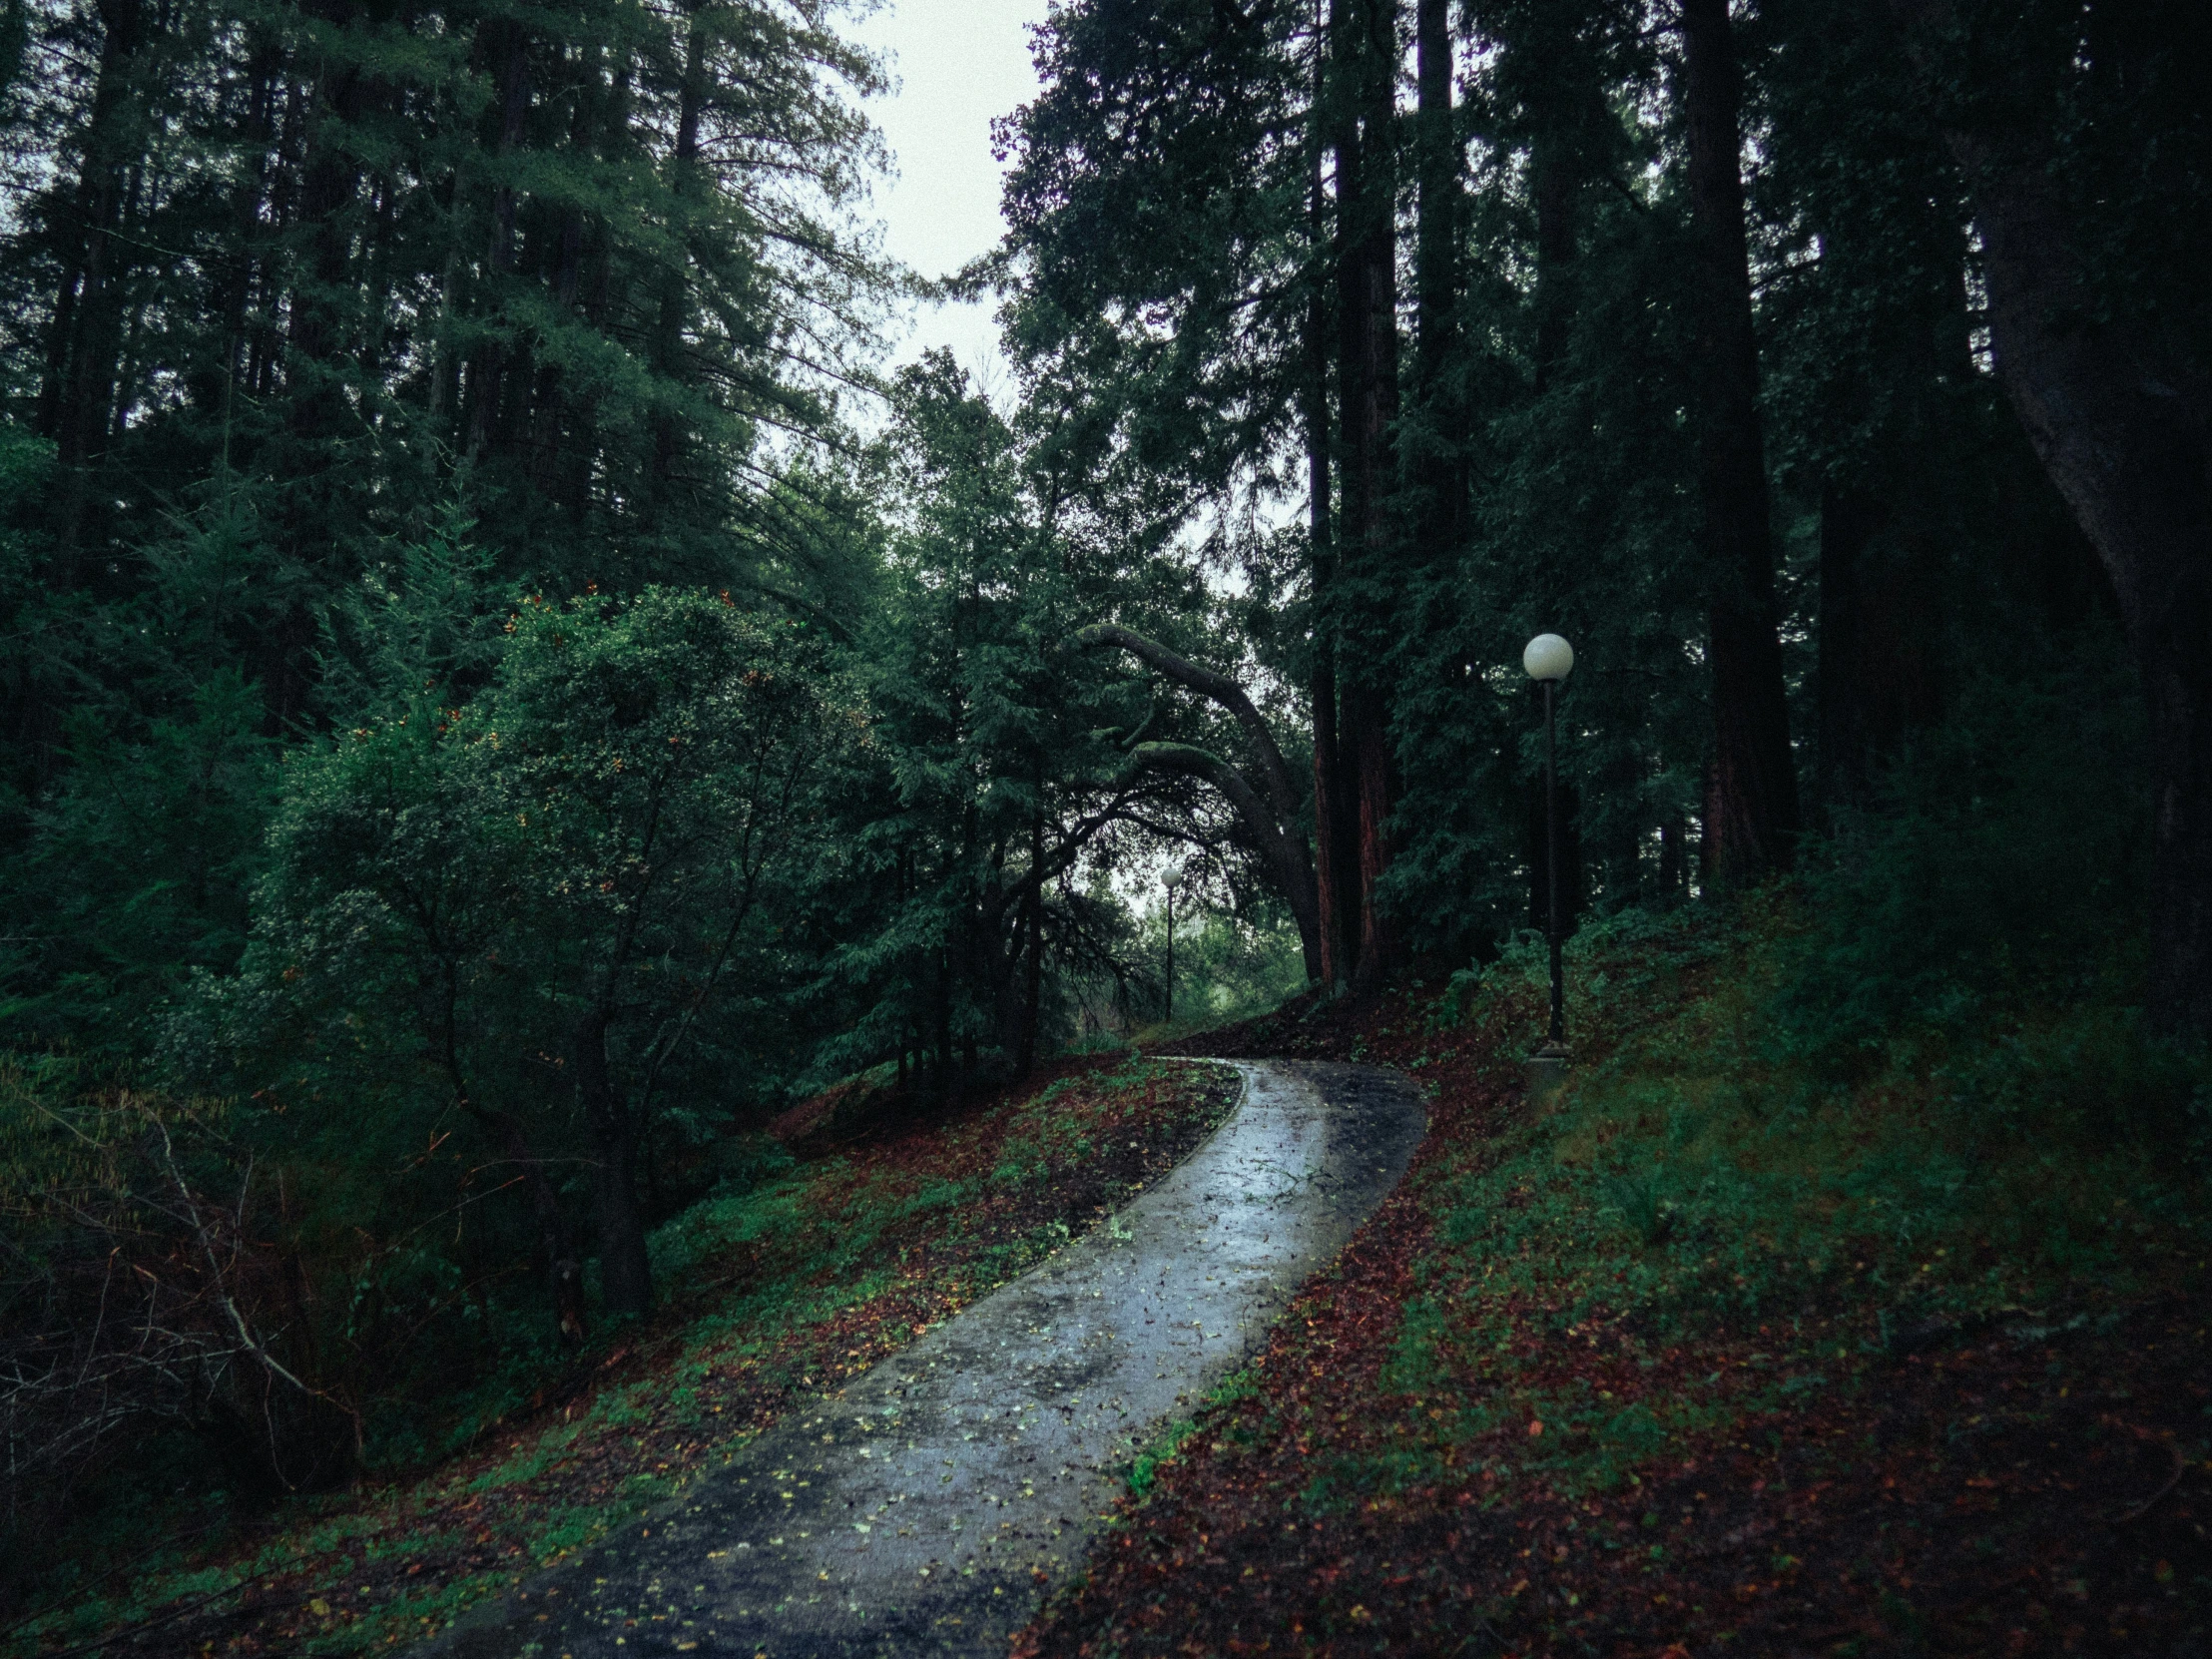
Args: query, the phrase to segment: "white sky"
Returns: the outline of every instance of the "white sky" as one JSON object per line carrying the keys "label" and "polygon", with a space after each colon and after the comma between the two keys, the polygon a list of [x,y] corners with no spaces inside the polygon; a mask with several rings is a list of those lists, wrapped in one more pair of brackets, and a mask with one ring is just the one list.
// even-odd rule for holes
{"label": "white sky", "polygon": [[[929,276],[945,276],[994,247],[1004,229],[998,212],[1002,173],[989,150],[989,123],[1031,99],[1037,91],[1026,25],[1044,21],[1047,0],[889,0],[852,30],[861,43],[890,52],[895,93],[868,106],[894,157],[895,177],[877,191],[876,210],[886,226],[886,253]],[[972,378],[995,390],[1006,380],[990,303],[920,306],[905,337],[894,342],[892,362],[910,361],[926,349],[947,345]]]}

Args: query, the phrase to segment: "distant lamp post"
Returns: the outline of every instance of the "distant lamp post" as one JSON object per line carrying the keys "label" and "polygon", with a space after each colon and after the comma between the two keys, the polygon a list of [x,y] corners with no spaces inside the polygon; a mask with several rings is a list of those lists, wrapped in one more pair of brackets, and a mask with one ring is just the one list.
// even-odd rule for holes
{"label": "distant lamp post", "polygon": [[1175,931],[1174,914],[1176,888],[1185,878],[1187,871],[1182,864],[1172,861],[1165,867],[1164,880],[1166,900],[1166,1021],[1173,1022],[1175,977],[1174,956]]}
{"label": "distant lamp post", "polygon": [[1556,784],[1556,688],[1572,671],[1575,655],[1566,639],[1547,632],[1530,640],[1523,653],[1524,671],[1543,687],[1545,722],[1545,805],[1546,809],[1547,926],[1550,974],[1550,1013],[1548,1042],[1530,1061],[1530,1097],[1545,1098],[1563,1081],[1567,1058],[1564,1042],[1564,1004]]}

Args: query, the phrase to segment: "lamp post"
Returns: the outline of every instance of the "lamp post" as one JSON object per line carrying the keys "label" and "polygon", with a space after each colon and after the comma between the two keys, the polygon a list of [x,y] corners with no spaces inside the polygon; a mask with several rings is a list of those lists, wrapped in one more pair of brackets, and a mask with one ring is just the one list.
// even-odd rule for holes
{"label": "lamp post", "polygon": [[1530,640],[1523,653],[1524,671],[1543,687],[1545,720],[1545,799],[1546,809],[1547,924],[1550,976],[1550,1012],[1548,1042],[1531,1061],[1531,1094],[1545,1095],[1562,1080],[1565,1068],[1563,971],[1556,797],[1556,688],[1572,671],[1575,655],[1566,639],[1547,632]]}
{"label": "lamp post", "polygon": [[1171,861],[1166,867],[1164,874],[1166,903],[1166,1020],[1172,1024],[1175,977],[1174,962],[1174,904],[1176,888],[1186,872],[1181,864]]}

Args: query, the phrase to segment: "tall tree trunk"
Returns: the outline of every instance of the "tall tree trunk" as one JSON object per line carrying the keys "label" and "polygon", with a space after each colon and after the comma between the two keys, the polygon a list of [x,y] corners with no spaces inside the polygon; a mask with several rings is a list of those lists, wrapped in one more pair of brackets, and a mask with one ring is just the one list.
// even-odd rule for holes
{"label": "tall tree trunk", "polygon": [[1579,246],[1575,214],[1578,181],[1568,145],[1558,136],[1539,137],[1532,156],[1532,187],[1536,234],[1535,335],[1533,365],[1534,389],[1540,397],[1552,387],[1572,313],[1571,269]]}
{"label": "tall tree trunk", "polygon": [[125,257],[117,235],[122,231],[131,176],[142,161],[137,82],[148,20],[143,0],[100,0],[101,54],[75,191],[68,211],[70,226],[63,277],[57,293],[37,414],[37,428],[54,442],[63,477],[58,530],[69,582],[82,580],[77,551],[88,536],[84,520],[97,494],[90,476],[106,452],[122,336]]}
{"label": "tall tree trunk", "polygon": [[1338,576],[1351,587],[1349,640],[1357,649],[1340,657],[1341,743],[1351,751],[1357,797],[1360,921],[1355,983],[1364,989],[1381,984],[1396,966],[1397,940],[1377,898],[1390,859],[1388,832],[1391,797],[1386,656],[1391,640],[1394,538],[1390,533],[1388,492],[1395,473],[1391,435],[1398,413],[1394,202],[1394,72],[1396,61],[1396,0],[1334,0],[1331,8],[1338,216],[1339,393],[1342,469]]}
{"label": "tall tree trunk", "polygon": [[[494,159],[505,163],[522,144],[530,102],[529,37],[519,18],[505,17],[487,22],[491,35],[488,54],[498,90],[500,119]],[[479,458],[490,450],[509,423],[501,418],[510,396],[510,359],[519,358],[520,351],[493,338],[480,346],[470,372],[471,409],[465,449],[470,458]],[[518,194],[511,181],[503,178],[494,189],[486,255],[486,276],[494,308],[504,308],[504,283],[514,269]]]}
{"label": "tall tree trunk", "polygon": [[1418,563],[1441,570],[1452,560],[1464,536],[1466,487],[1461,401],[1447,381],[1456,336],[1461,209],[1460,153],[1452,114],[1454,57],[1448,25],[1448,0],[1416,0],[1418,218],[1415,239],[1416,350],[1415,386],[1421,417],[1410,425],[1416,450],[1410,457],[1409,477],[1418,505]]}
{"label": "tall tree trunk", "polygon": [[[1332,992],[1348,987],[1359,955],[1359,881],[1357,855],[1357,794],[1340,730],[1334,630],[1316,622],[1310,683],[1314,736],[1314,813],[1316,828],[1317,926],[1321,983]],[[1328,578],[1326,542],[1316,550],[1318,599]],[[1328,486],[1326,455],[1309,462],[1319,476],[1315,487],[1325,492]],[[1315,527],[1317,536],[1326,536],[1328,509],[1325,495],[1314,515],[1324,521]]]}
{"label": "tall tree trunk", "polygon": [[[1954,126],[1945,137],[1966,178],[1981,239],[1994,368],[2042,464],[2085,532],[2110,579],[2148,699],[2153,777],[2150,1021],[2155,1032],[2187,1044],[2212,1040],[2212,385],[2188,351],[2140,318],[2108,317],[2105,296],[2092,289],[2075,237],[2075,208],[2061,196],[2054,135],[2015,116],[2010,127],[1988,132]],[[1945,27],[1955,20],[1941,0],[1897,0],[1907,22]],[[2040,102],[2016,99],[1995,109],[2037,111]]]}
{"label": "tall tree trunk", "polygon": [[1697,465],[1702,519],[1700,548],[1709,594],[1709,649],[1715,722],[1715,874],[1723,880],[1743,881],[1789,866],[1801,821],[1777,622],[1769,488],[1766,474],[1740,161],[1740,75],[1726,0],[1681,0],[1684,87],[1697,291]]}
{"label": "tall tree trunk", "polygon": [[[347,319],[359,171],[352,138],[377,89],[350,56],[362,9],[356,0],[318,0],[306,10],[340,47],[317,60],[303,140],[296,217],[309,234],[307,270],[291,274],[283,373],[288,406],[284,445],[274,469],[289,484],[280,518],[282,540],[301,569],[328,572],[336,529],[335,499],[344,486],[339,458],[345,425],[356,417],[345,392]],[[290,732],[304,716],[312,686],[312,648],[319,629],[314,605],[302,596],[274,621],[263,638],[263,690],[271,733]]]}
{"label": "tall tree trunk", "polygon": [[1310,139],[1309,228],[1311,289],[1305,325],[1306,379],[1304,421],[1309,483],[1309,526],[1313,611],[1310,689],[1314,738],[1313,785],[1320,979],[1331,994],[1349,986],[1359,950],[1356,795],[1340,738],[1337,645],[1339,629],[1332,588],[1336,565],[1329,384],[1330,294],[1336,276],[1324,189],[1324,159],[1334,139],[1327,115],[1327,49],[1316,44],[1313,131]]}
{"label": "tall tree trunk", "polygon": [[1822,807],[1831,810],[1863,802],[1872,773],[1864,624],[1868,548],[1886,515],[1885,505],[1870,491],[1828,484],[1823,489],[1820,518],[1817,722],[1819,795]]}
{"label": "tall tree trunk", "polygon": [[1458,155],[1453,118],[1453,50],[1449,33],[1447,0],[1416,0],[1418,222],[1416,235],[1417,384],[1424,398],[1436,396],[1450,353],[1457,293],[1457,247],[1460,189]]}
{"label": "tall tree trunk", "polygon": [[[343,394],[329,379],[329,368],[342,349],[343,319],[336,300],[348,275],[352,243],[350,216],[358,191],[358,169],[341,128],[352,127],[363,113],[366,85],[357,64],[325,59],[317,67],[298,202],[298,220],[310,230],[311,257],[304,278],[293,283],[288,316],[289,374],[294,381],[289,423],[295,437],[311,442],[326,436],[346,412]],[[333,36],[346,34],[357,20],[359,8],[352,0],[322,0],[308,10]]]}
{"label": "tall tree trunk", "polygon": [[608,1312],[617,1316],[642,1316],[650,1311],[652,1300],[651,1270],[636,1189],[638,1150],[636,1125],[626,1103],[617,1098],[607,1059],[608,1014],[596,1007],[580,1020],[574,1037],[572,1063],[593,1150],[591,1182],[600,1249],[602,1296]]}
{"label": "tall tree trunk", "polygon": [[522,1174],[539,1232],[539,1247],[559,1340],[570,1345],[581,1343],[586,1334],[586,1316],[581,1273],[569,1241],[569,1230],[557,1194],[519,1119],[510,1113],[485,1109],[468,1102],[469,1108],[498,1134],[503,1152]]}
{"label": "tall tree trunk", "polygon": [[[689,26],[673,156],[675,196],[679,204],[690,203],[697,169],[706,80],[707,37],[704,27],[696,18],[696,6],[686,5],[692,20]],[[684,327],[689,291],[688,275],[681,252],[664,276],[660,315],[655,336],[654,367],[661,376],[679,380],[687,378],[682,360]],[[681,418],[672,412],[659,416],[654,463],[656,491],[665,491],[672,483],[684,448],[685,434]]]}

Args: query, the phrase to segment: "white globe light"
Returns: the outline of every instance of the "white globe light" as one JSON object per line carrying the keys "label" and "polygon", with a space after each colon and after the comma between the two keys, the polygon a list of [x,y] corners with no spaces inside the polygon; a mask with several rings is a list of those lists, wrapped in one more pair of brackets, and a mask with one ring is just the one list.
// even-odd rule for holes
{"label": "white globe light", "polygon": [[1570,674],[1574,664],[1574,653],[1568,642],[1560,635],[1547,633],[1536,636],[1524,649],[1523,664],[1525,672],[1533,679],[1539,681],[1563,681]]}

